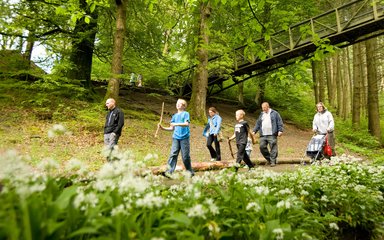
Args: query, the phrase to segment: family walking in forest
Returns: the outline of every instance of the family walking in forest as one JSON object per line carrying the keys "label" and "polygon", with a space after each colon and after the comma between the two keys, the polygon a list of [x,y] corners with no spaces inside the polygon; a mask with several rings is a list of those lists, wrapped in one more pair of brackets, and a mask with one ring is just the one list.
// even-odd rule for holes
{"label": "family walking in forest", "polygon": [[[235,112],[236,123],[234,127],[233,135],[227,138],[232,156],[234,157],[231,146],[231,141],[235,140],[237,149],[235,170],[237,171],[242,160],[250,170],[256,166],[251,160],[252,145],[256,143],[255,137],[258,132],[259,136],[259,148],[260,152],[266,161],[266,165],[273,167],[278,163],[277,159],[278,155],[278,138],[284,133],[284,126],[283,121],[279,113],[275,110],[271,108],[268,102],[261,103],[261,112],[256,121],[255,126],[251,129],[247,121],[245,121],[245,111],[240,109]],[[158,124],[158,129],[169,131],[173,131],[172,138],[172,144],[169,157],[167,163],[167,169],[163,175],[169,177],[175,171],[177,164],[177,160],[180,152],[185,169],[189,172],[192,177],[195,174],[191,164],[190,149],[190,114],[186,111],[187,103],[185,99],[178,99],[176,103],[177,112],[173,115],[168,127],[164,127],[160,121]],[[222,159],[220,144],[223,140],[221,129],[223,120],[218,111],[215,107],[211,106],[208,110],[208,119],[203,132],[203,136],[206,137],[206,144],[212,161],[221,161]],[[121,134],[124,123],[124,115],[120,108],[116,107],[116,102],[113,98],[109,98],[106,102],[106,106],[108,111],[104,128],[104,142],[111,153]],[[332,114],[328,111],[321,101],[316,105],[317,111],[313,120],[313,131],[320,134],[327,134],[329,143],[332,149],[333,157],[335,153],[334,148],[335,144],[333,132],[334,130],[334,122]],[[107,160],[111,160],[108,156]]]}

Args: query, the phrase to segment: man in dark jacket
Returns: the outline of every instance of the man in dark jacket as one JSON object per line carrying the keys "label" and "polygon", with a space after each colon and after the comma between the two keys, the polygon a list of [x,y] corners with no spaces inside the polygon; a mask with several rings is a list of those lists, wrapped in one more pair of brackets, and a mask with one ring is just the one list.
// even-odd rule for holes
{"label": "man in dark jacket", "polygon": [[121,109],[116,106],[116,102],[114,98],[110,98],[106,100],[106,106],[108,110],[109,110],[107,115],[106,116],[106,120],[104,128],[104,144],[111,150],[113,150],[114,146],[117,145],[118,140],[121,135],[123,126],[124,126],[124,114]]}
{"label": "man in dark jacket", "polygon": [[[262,111],[259,117],[253,130],[253,134],[259,132],[260,138],[259,147],[260,145],[260,151],[271,167],[273,167],[276,165],[277,161],[278,152],[277,137],[282,135],[283,131],[283,122],[279,113],[269,107],[269,103],[265,101],[262,105]],[[268,149],[268,145],[270,146],[270,150]]]}

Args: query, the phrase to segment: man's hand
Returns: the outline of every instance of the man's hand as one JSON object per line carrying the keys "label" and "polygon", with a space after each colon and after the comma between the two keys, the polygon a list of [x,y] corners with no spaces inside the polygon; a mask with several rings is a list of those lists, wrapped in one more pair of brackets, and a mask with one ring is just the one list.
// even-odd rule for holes
{"label": "man's hand", "polygon": [[279,137],[284,133],[279,131],[278,134]]}

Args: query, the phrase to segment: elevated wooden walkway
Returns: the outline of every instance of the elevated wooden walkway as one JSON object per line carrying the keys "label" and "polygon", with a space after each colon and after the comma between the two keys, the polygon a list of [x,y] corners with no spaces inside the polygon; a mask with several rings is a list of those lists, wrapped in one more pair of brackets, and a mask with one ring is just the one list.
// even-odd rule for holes
{"label": "elevated wooden walkway", "polygon": [[[280,31],[272,35],[269,40],[260,39],[253,41],[260,50],[270,54],[260,59],[256,51],[251,58],[244,53],[250,49],[247,45],[242,46],[227,54],[233,57],[233,66],[230,66],[231,72],[230,76],[221,74],[216,68],[209,71],[208,84],[208,97],[216,94],[258,75],[292,64],[300,57],[307,60],[316,51],[319,40],[326,40],[331,44],[342,48],[367,39],[380,35],[384,33],[384,2],[375,0],[357,0],[326,12],[322,14],[291,26],[285,31]],[[191,94],[192,88],[192,79],[196,69],[196,64],[173,74],[168,77],[168,84],[178,96],[187,96]],[[209,65],[217,64],[225,57],[221,55],[209,59]],[[239,76],[243,76],[243,80],[235,80]],[[227,82],[224,87],[224,82]]]}

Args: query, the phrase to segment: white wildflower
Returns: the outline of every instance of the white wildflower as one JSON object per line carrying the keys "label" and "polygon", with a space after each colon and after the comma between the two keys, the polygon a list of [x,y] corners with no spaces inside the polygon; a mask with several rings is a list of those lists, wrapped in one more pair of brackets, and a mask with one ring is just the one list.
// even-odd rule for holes
{"label": "white wildflower", "polygon": [[167,204],[167,201],[161,197],[159,196],[154,196],[156,195],[152,192],[149,192],[142,198],[137,199],[136,204],[138,205],[136,206],[149,208],[151,209],[155,207],[159,208]]}
{"label": "white wildflower", "polygon": [[215,215],[219,214],[219,210],[218,206],[214,203],[213,199],[207,198],[205,201],[208,206],[209,211],[214,215]]}
{"label": "white wildflower", "polygon": [[291,190],[287,188],[283,189],[278,192],[280,195],[288,195],[292,194]]}
{"label": "white wildflower", "polygon": [[302,190],[300,194],[304,196],[310,195],[309,194],[307,191],[303,190]]}
{"label": "white wildflower", "polygon": [[330,223],[329,225],[331,229],[339,230],[339,228],[337,224],[338,223]]}
{"label": "white wildflower", "polygon": [[279,208],[284,208],[289,209],[291,207],[291,203],[287,200],[281,200],[283,201],[279,201],[276,206]]}
{"label": "white wildflower", "polygon": [[257,203],[255,202],[251,202],[247,204],[246,209],[247,211],[252,210],[256,212],[259,212],[261,209],[260,205]]}
{"label": "white wildflower", "polygon": [[56,170],[60,168],[60,164],[55,160],[50,158],[47,158],[45,159],[39,163],[37,167],[42,170],[49,172]]}
{"label": "white wildflower", "polygon": [[188,217],[199,217],[205,219],[206,217],[205,215],[207,211],[204,207],[203,205],[199,204],[195,205],[194,207],[187,209],[186,210]]}
{"label": "white wildflower", "polygon": [[325,195],[323,195],[320,200],[324,202],[328,202],[329,201],[327,196]]}
{"label": "white wildflower", "polygon": [[256,193],[258,193],[260,195],[265,195],[265,196],[269,194],[270,191],[268,187],[262,186],[257,187],[255,189]]}
{"label": "white wildflower", "polygon": [[92,192],[88,193],[84,193],[83,191],[80,191],[74,200],[74,206],[79,209],[83,211],[87,210],[89,208],[94,208],[97,204],[99,200],[98,199],[96,194]]}
{"label": "white wildflower", "polygon": [[276,238],[274,239],[279,240],[285,239],[284,238],[284,234],[283,229],[279,228],[277,228],[273,230],[274,235],[275,233]]}
{"label": "white wildflower", "polygon": [[111,216],[113,216],[122,215],[126,213],[126,210],[124,205],[122,204],[119,205],[111,210]]}

